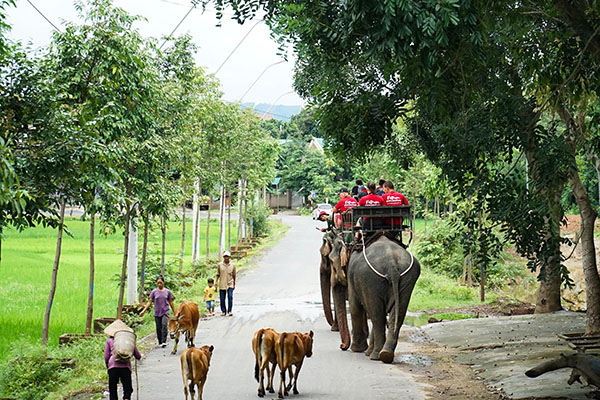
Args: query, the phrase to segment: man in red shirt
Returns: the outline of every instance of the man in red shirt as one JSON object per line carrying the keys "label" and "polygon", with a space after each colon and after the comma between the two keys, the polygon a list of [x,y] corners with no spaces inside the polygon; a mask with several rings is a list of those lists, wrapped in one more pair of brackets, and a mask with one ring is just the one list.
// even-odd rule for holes
{"label": "man in red shirt", "polygon": [[[335,220],[335,224],[338,229],[341,225],[341,214],[351,208],[359,205],[357,201],[352,197],[348,193],[348,189],[343,188],[338,191],[340,199],[338,203],[334,207],[332,211]],[[350,222],[347,222],[343,225],[346,227],[351,227],[351,219]]]}
{"label": "man in red shirt", "polygon": [[[374,182],[368,182],[367,187],[369,194],[368,194],[360,199],[359,204],[361,206],[366,206],[370,207],[375,206],[380,206],[384,205],[384,201],[382,197],[376,194],[377,189]],[[372,229],[379,229],[382,223],[381,219],[374,218],[372,222],[368,222],[370,218],[363,217],[362,227],[368,227]]]}
{"label": "man in red shirt", "polygon": [[[383,186],[383,189],[385,193],[382,197],[384,201],[384,206],[390,206],[409,205],[409,203],[405,197],[405,196],[398,192],[394,191],[394,186],[392,182],[386,181]],[[396,227],[400,230],[402,229],[403,217],[399,217],[397,218],[393,218],[393,227],[396,228]],[[392,220],[391,217],[388,221],[389,224],[392,225]]]}

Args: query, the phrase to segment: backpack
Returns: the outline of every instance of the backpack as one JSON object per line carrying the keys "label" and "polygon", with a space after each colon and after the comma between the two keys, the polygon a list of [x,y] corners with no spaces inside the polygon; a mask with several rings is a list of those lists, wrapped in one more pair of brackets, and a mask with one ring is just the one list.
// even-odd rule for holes
{"label": "backpack", "polygon": [[117,331],[114,336],[113,354],[116,361],[122,363],[126,363],[130,361],[132,357],[135,350],[136,335],[132,332],[123,330],[121,331]]}

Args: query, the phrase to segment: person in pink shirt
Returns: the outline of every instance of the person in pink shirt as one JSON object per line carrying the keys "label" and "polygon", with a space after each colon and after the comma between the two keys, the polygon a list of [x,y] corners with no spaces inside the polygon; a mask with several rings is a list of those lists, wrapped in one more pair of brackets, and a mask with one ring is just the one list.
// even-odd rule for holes
{"label": "person in pink shirt", "polygon": [[[105,364],[107,368],[109,379],[109,400],[118,400],[117,385],[120,380],[123,388],[123,399],[126,400],[130,399],[133,392],[131,373],[131,361],[121,362],[116,360],[114,353],[114,336],[117,330],[126,330],[132,332],[134,331],[119,320],[116,320],[103,331],[110,336],[106,341],[104,355]],[[141,354],[135,345],[133,355],[137,360],[141,359]]]}
{"label": "person in pink shirt", "polygon": [[[338,193],[340,199],[338,203],[334,207],[332,211],[332,215],[334,215],[335,224],[338,229],[341,225],[341,214],[351,208],[360,205],[353,197],[348,195],[349,191],[345,188],[341,188]],[[347,227],[351,227],[351,224],[343,224]]]}
{"label": "person in pink shirt", "polygon": [[[384,201],[384,205],[389,206],[409,205],[408,201],[403,194],[394,191],[394,186],[392,182],[386,181],[383,186],[384,194],[382,197]],[[403,219],[402,217],[396,217],[398,218],[388,219],[388,224],[392,225],[395,229],[396,227],[400,230],[402,229]]]}
{"label": "person in pink shirt", "polygon": [[174,297],[171,291],[164,287],[164,278],[161,274],[156,280],[157,287],[150,294],[149,299],[143,310],[141,311],[140,316],[143,316],[144,314],[152,304],[154,301],[154,313],[157,339],[161,347],[165,348],[167,344],[169,308],[175,313],[175,309],[173,301]]}

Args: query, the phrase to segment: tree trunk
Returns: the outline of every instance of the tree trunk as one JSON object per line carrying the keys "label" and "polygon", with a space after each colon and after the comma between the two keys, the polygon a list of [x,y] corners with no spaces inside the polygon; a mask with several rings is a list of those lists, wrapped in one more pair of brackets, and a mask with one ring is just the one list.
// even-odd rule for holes
{"label": "tree trunk", "polygon": [[473,286],[472,273],[472,268],[473,264],[472,259],[472,252],[470,251],[469,253],[467,267],[467,283],[468,287],[472,287]]}
{"label": "tree trunk", "polygon": [[231,250],[231,196],[229,192],[227,190],[229,201],[229,205],[227,209],[227,233],[228,241],[227,250]]}
{"label": "tree trunk", "polygon": [[586,288],[586,301],[587,303],[585,335],[595,335],[600,333],[600,278],[598,274],[594,240],[594,227],[597,216],[597,212],[592,208],[588,194],[580,179],[578,172],[574,171],[571,175],[569,181],[579,207],[581,218],[581,236],[580,241],[582,248],[582,263]]}
{"label": "tree trunk", "polygon": [[[541,171],[535,150],[539,140],[536,131],[529,128],[526,132],[527,145],[525,149],[529,177],[533,186],[532,192],[538,192],[547,204],[549,211],[545,218],[545,236],[542,245],[549,248],[543,253],[550,254],[541,260],[542,255],[535,256],[543,264],[538,276],[540,285],[536,297],[535,313],[543,313],[561,310],[560,275],[561,252],[560,247],[560,226],[562,215],[560,195],[564,189],[563,181],[550,185],[536,182],[540,182]],[[533,122],[529,125],[534,126]]]}
{"label": "tree trunk", "polygon": [[147,250],[148,246],[149,224],[149,220],[148,216],[145,216],[144,219],[145,222],[144,231],[141,266],[141,276],[140,283],[139,302],[143,304],[144,298],[144,288],[145,282],[146,264]]}
{"label": "tree trunk", "polygon": [[[538,290],[536,302],[535,313],[543,313],[562,310],[560,286],[561,282],[560,276],[561,260],[560,242],[558,239],[560,236],[560,222],[561,218],[560,191],[548,194],[547,193],[546,198],[549,203],[551,209],[554,210],[551,215],[547,217],[547,227],[546,246],[552,246],[551,251],[552,255],[543,261],[544,265],[543,269],[540,273],[540,286]],[[551,187],[546,190],[554,192]]]}
{"label": "tree trunk", "polygon": [[209,200],[209,205],[207,215],[206,239],[206,260],[210,259],[209,258],[210,252],[210,227],[211,207],[211,200]]}
{"label": "tree trunk", "polygon": [[240,179],[238,183],[238,223],[237,232],[236,243],[236,247],[238,247],[240,243],[242,224],[242,180]]}
{"label": "tree trunk", "polygon": [[192,234],[193,238],[192,249],[192,262],[197,263],[199,259],[199,245],[200,241],[199,237],[200,221],[200,204],[201,186],[199,181],[195,184],[196,192],[194,195],[193,222],[193,229]]}
{"label": "tree trunk", "polygon": [[94,244],[95,236],[95,214],[91,212],[90,217],[90,240],[89,244],[90,248],[90,266],[88,297],[88,303],[86,320],[85,331],[85,335],[90,335],[92,326],[93,316],[93,302],[94,288],[95,266],[95,242]]}
{"label": "tree trunk", "polygon": [[427,228],[427,220],[428,206],[429,200],[427,197],[425,200],[425,207],[423,216],[424,220],[424,232],[426,232]]}
{"label": "tree trunk", "polygon": [[225,243],[225,224],[224,226],[225,221],[224,217],[225,201],[225,187],[222,185],[220,199],[219,222],[219,240],[218,257],[218,261],[221,261]]}
{"label": "tree trunk", "polygon": [[553,255],[544,260],[544,267],[539,280],[540,286],[537,295],[535,313],[543,313],[562,310],[560,286],[561,282],[560,276],[561,258],[560,241],[556,239],[560,237],[559,226],[560,228],[560,191],[556,194],[547,196],[552,209],[556,211],[551,216],[547,217],[547,228],[546,245],[554,247],[551,250]]}
{"label": "tree trunk", "polygon": [[253,198],[252,197],[251,202],[249,225],[249,237],[254,237],[253,225],[254,221],[253,222],[254,212],[254,204],[255,198]]}
{"label": "tree trunk", "polygon": [[122,267],[120,281],[119,295],[118,304],[117,315],[117,319],[121,319],[123,306],[125,283],[128,260],[129,236],[130,226],[130,222],[131,208],[128,204],[127,207],[125,216],[124,249]]}
{"label": "tree trunk", "polygon": [[246,227],[247,215],[248,217],[247,202],[246,198],[247,194],[246,192],[247,188],[247,181],[244,180],[243,183],[244,189],[243,187],[244,192],[244,196],[242,201],[244,210],[243,209],[242,228],[242,235],[243,239],[248,237],[248,233]]}
{"label": "tree trunk", "polygon": [[161,216],[161,275],[163,275],[164,277],[165,271],[165,265],[166,243],[166,218],[165,216]]}
{"label": "tree trunk", "polygon": [[56,249],[52,275],[50,292],[44,316],[42,335],[42,345],[46,346],[48,341],[48,336],[50,316],[57,284],[57,276],[61,252],[62,241],[64,226],[65,202],[64,197],[61,201],[59,219]]}
{"label": "tree trunk", "polygon": [[182,232],[181,249],[179,267],[179,272],[182,273],[183,271],[183,263],[185,246],[186,226],[186,210],[185,201],[182,206]]}

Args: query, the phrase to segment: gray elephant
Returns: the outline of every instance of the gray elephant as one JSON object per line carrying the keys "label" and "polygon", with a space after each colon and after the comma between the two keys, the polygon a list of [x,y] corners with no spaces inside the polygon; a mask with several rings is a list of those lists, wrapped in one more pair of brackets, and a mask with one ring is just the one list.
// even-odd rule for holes
{"label": "gray elephant", "polygon": [[[345,274],[339,266],[339,263],[334,266],[334,264],[329,257],[332,249],[335,236],[333,232],[329,231],[323,237],[323,241],[320,250],[321,255],[320,272],[320,279],[322,302],[326,319],[330,326],[332,331],[339,331],[339,323],[338,318],[342,320],[341,324],[346,327],[346,331],[340,331],[342,339],[341,349],[344,350],[348,349],[350,345],[350,335],[347,329],[346,302],[347,296],[347,280]],[[331,305],[331,298],[333,295],[335,316],[332,312]]]}
{"label": "gray elephant", "polygon": [[[336,270],[347,283],[352,323],[352,351],[359,352],[366,351],[371,359],[392,363],[400,329],[403,323],[413,289],[420,274],[420,263],[395,240],[383,234],[363,251],[352,253],[347,261],[347,275],[342,266],[346,265],[347,252],[345,243],[341,235],[336,236],[329,254],[332,270]],[[340,317],[339,324],[340,335],[344,346],[344,333],[348,331],[347,323],[344,327]],[[373,326],[368,344],[369,329],[367,319],[371,319]],[[386,336],[386,324],[389,328]],[[389,325],[387,319],[389,313]]]}

